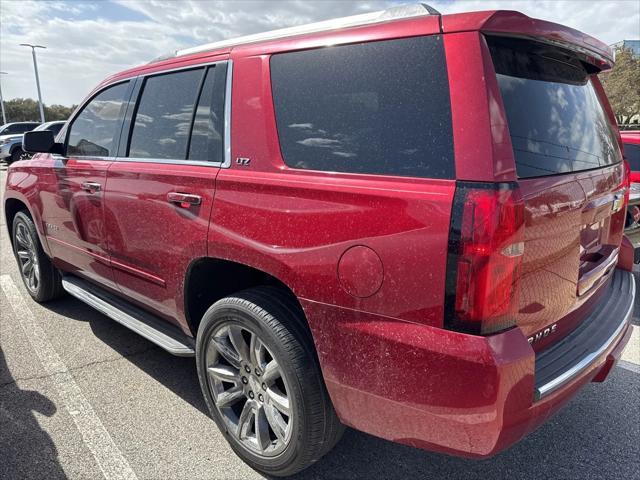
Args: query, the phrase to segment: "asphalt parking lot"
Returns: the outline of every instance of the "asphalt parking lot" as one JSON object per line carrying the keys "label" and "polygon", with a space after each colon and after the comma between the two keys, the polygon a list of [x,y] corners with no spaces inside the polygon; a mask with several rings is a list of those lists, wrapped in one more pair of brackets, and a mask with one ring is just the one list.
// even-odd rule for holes
{"label": "asphalt parking lot", "polygon": [[[263,478],[235,456],[206,414],[192,359],[174,357],[73,298],[67,297],[43,306],[31,301],[21,282],[9,243],[2,211],[0,214],[0,479],[136,479],[242,479]],[[640,336],[640,305],[636,305],[634,335],[621,362],[606,383],[588,385],[563,411],[512,449],[487,461],[473,461],[429,453],[395,444],[350,430],[334,450],[317,464],[300,474],[300,478],[369,479],[373,478],[486,479],[500,478],[625,479],[640,478]],[[5,185],[6,165],[0,165],[0,185]]]}

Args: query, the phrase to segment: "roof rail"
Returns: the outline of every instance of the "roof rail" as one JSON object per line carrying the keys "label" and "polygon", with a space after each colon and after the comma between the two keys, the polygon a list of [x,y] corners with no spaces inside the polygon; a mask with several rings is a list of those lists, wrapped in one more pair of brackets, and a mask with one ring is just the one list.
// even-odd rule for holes
{"label": "roof rail", "polygon": [[205,51],[283,38],[305,34],[332,30],[349,27],[379,23],[414,17],[433,15],[440,15],[440,13],[432,7],[423,3],[408,5],[402,5],[379,11],[338,18],[304,25],[291,27],[219,41],[181,50],[156,58],[153,62],[167,59],[177,56],[187,55]]}

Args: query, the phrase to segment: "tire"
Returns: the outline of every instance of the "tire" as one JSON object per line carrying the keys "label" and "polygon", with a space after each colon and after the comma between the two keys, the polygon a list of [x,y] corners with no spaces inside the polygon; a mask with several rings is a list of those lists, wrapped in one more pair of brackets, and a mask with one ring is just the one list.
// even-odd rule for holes
{"label": "tire", "polygon": [[[13,248],[23,282],[27,290],[33,299],[40,303],[52,300],[61,296],[63,291],[60,274],[43,250],[33,221],[26,212],[20,211],[13,217],[12,232]],[[27,265],[31,261],[31,268]]]}
{"label": "tire", "polygon": [[10,159],[9,157],[10,162],[8,163],[12,163],[17,161],[20,160],[24,152],[21,147],[15,147],[11,154]]}
{"label": "tire", "polygon": [[[344,430],[335,413],[322,378],[312,339],[306,325],[303,313],[296,301],[281,289],[274,287],[258,287],[240,292],[220,300],[210,307],[204,315],[198,330],[196,346],[196,357],[199,381],[211,415],[237,455],[252,468],[268,475],[287,476],[299,472],[319,459],[336,444]],[[228,406],[229,391],[237,398]]]}

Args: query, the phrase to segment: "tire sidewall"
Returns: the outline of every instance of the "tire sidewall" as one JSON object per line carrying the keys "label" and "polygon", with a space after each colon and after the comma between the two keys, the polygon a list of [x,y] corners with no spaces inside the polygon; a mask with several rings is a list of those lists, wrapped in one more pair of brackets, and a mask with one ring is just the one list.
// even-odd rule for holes
{"label": "tire sidewall", "polygon": [[[304,389],[299,380],[298,375],[292,367],[288,353],[281,345],[275,333],[249,310],[241,305],[233,304],[225,299],[213,305],[204,315],[198,330],[196,346],[196,359],[198,376],[205,400],[211,416],[225,436],[233,450],[251,466],[265,472],[282,475],[282,470],[286,470],[288,466],[295,462],[305,441],[306,421],[304,406]],[[205,360],[206,346],[211,335],[217,328],[231,321],[236,322],[256,332],[276,358],[286,378],[289,398],[292,404],[294,422],[292,436],[285,450],[276,456],[272,457],[260,457],[244,447],[228,429],[226,424],[215,407],[213,398],[207,379]]]}
{"label": "tire sidewall", "polygon": [[11,163],[15,162],[20,160],[24,152],[21,147],[16,147],[11,153],[11,154],[9,158]]}
{"label": "tire sidewall", "polygon": [[[34,299],[39,300],[40,298],[43,287],[43,281],[44,253],[41,246],[39,237],[34,224],[30,217],[23,212],[18,212],[13,219],[12,230],[12,238],[14,255],[18,264],[21,278],[28,292]],[[21,266],[17,251],[17,243],[16,234],[19,224],[24,224],[36,248],[36,254],[38,258],[39,272],[38,284],[36,290],[32,291],[28,285],[21,270]]]}

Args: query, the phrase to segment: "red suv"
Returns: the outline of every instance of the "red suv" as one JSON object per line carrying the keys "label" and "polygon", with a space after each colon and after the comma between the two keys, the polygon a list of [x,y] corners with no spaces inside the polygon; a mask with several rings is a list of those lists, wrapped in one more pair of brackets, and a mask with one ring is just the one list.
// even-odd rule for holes
{"label": "red suv", "polygon": [[634,262],[640,265],[640,129],[633,131],[622,131],[621,136],[623,144],[624,154],[630,167],[631,175],[630,195],[627,213],[626,229],[625,232],[635,248]]}
{"label": "red suv", "polygon": [[505,10],[443,16],[420,4],[186,49],[106,79],[85,99],[56,140],[47,131],[26,134],[25,149],[42,153],[10,167],[5,202],[9,229],[26,287],[36,301],[47,301],[66,291],[176,355],[195,356],[202,390],[212,416],[237,454],[254,468],[272,475],[290,475],[324,456],[338,440],[345,425],[414,447],[482,458],[505,449],[538,426],[588,382],[604,380],[628,339],[635,292],[627,241],[622,242],[628,184],[614,117],[596,74],[613,65],[609,47],[575,30]]}

